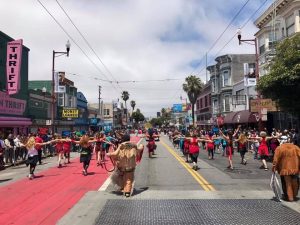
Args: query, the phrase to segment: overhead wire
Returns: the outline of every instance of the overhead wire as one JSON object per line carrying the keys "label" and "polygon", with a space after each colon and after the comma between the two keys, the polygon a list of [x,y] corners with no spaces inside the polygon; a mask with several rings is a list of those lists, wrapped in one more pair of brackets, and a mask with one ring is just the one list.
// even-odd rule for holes
{"label": "overhead wire", "polygon": [[[266,3],[269,0],[265,0],[256,10],[257,11],[254,11],[245,23],[240,27],[241,29],[245,27],[256,14]],[[236,39],[237,31],[225,44],[214,56],[212,60],[211,59],[209,63],[207,64],[209,64],[214,61],[214,60],[224,49],[235,37]],[[199,74],[205,69],[206,69],[205,67],[197,74]],[[248,43],[251,44],[253,43]]]}
{"label": "overhead wire", "polygon": [[[95,63],[87,54],[74,39],[66,30],[52,14],[43,3],[39,0],[37,0],[39,3],[51,17],[56,23],[70,39],[81,51],[86,57],[95,67],[102,75],[108,79],[104,72],[98,67]],[[112,87],[118,92],[118,91],[114,85],[112,83]]]}
{"label": "overhead wire", "polygon": [[111,72],[103,62],[99,56],[89,42],[79,29],[75,24],[69,15],[64,8],[59,2],[60,1],[56,0],[57,3],[61,9],[67,17],[78,32],[84,41],[91,50],[95,55],[100,62],[113,79],[119,88],[122,90],[121,86],[118,84],[121,82],[117,82],[117,81]]}

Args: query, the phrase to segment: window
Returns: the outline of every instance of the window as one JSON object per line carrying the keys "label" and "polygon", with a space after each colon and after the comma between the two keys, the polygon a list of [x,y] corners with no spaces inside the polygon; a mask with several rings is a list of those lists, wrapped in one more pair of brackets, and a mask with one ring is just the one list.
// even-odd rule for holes
{"label": "window", "polygon": [[213,112],[214,114],[218,113],[218,101],[219,100],[215,99],[213,101]]}
{"label": "window", "polygon": [[286,36],[290,36],[295,33],[295,18],[293,13],[292,16],[291,14],[288,18],[287,16],[286,23]]}
{"label": "window", "polygon": [[64,94],[63,93],[59,93],[58,96],[58,106],[64,106]]}
{"label": "window", "polygon": [[68,107],[73,107],[72,103],[73,101],[72,100],[72,96],[68,96]]}
{"label": "window", "polygon": [[200,100],[200,109],[204,108],[203,107],[202,102],[202,97]]}
{"label": "window", "polygon": [[110,110],[108,109],[104,109],[104,116],[109,116],[110,114]]}
{"label": "window", "polygon": [[225,112],[229,112],[230,110],[230,96],[229,95],[225,95],[224,98],[224,110]]}
{"label": "window", "polygon": [[205,107],[209,106],[208,105],[208,96],[205,96]]}
{"label": "window", "polygon": [[212,79],[212,92],[214,92],[212,93],[217,92],[216,83],[216,79]]}
{"label": "window", "polygon": [[243,88],[242,90],[236,91],[236,96],[234,96],[234,100],[233,104],[240,105],[245,105],[246,103],[246,98],[245,93]]}
{"label": "window", "polygon": [[196,104],[196,109],[198,110],[200,106],[199,101],[199,99],[197,99]]}
{"label": "window", "polygon": [[225,71],[223,71],[222,75],[223,83],[223,87],[230,85],[230,78],[229,71],[227,70]]}

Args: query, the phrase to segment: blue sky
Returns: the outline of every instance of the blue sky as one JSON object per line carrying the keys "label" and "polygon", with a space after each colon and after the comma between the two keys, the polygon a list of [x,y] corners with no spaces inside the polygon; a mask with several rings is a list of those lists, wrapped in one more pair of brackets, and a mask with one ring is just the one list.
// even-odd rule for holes
{"label": "blue sky", "polygon": [[[80,30],[85,36],[97,54],[105,65],[104,67],[82,39],[59,7],[55,0],[40,0],[62,25],[76,42],[81,47],[94,63],[90,62],[73,41],[69,58],[61,57],[56,60],[56,70],[66,71],[68,78],[74,81],[78,88],[86,97],[89,102],[97,102],[97,93],[98,85],[102,86],[102,96],[104,101],[109,102],[120,97],[121,90],[127,90],[130,95],[130,100],[136,100],[138,108],[148,116],[154,115],[163,107],[171,107],[173,103],[181,103],[180,95],[185,96],[181,86],[185,77],[192,73],[199,75],[201,79],[205,80],[205,61],[202,57],[208,52],[208,60],[209,64],[213,63],[216,56],[233,53],[254,53],[253,46],[239,46],[236,38],[224,46],[235,34],[238,27],[242,26],[265,0],[250,0],[240,14],[212,49],[208,51],[219,36],[242,6],[247,0],[120,0],[92,0],[88,1],[80,0],[58,0]],[[53,20],[36,0],[11,0],[2,2],[0,12],[1,28],[3,32],[16,39],[23,38],[24,44],[30,48],[29,79],[51,79],[51,54],[53,50],[59,51],[65,49],[64,44],[69,38]],[[252,38],[257,30],[253,22],[273,1],[268,0],[259,13],[242,29],[243,36]],[[134,81],[142,81],[114,84],[101,80]],[[150,82],[148,80],[161,80],[171,78],[177,80]]]}

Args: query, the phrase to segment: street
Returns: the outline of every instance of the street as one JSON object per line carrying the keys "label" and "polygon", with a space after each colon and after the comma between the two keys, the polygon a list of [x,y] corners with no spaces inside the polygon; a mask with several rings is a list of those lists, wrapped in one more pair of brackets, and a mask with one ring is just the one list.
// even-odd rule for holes
{"label": "street", "polygon": [[289,203],[285,202],[279,203],[273,200],[274,195],[269,185],[270,181],[271,171],[259,170],[260,162],[252,160],[252,156],[249,152],[247,166],[238,164],[240,159],[237,153],[234,157],[235,171],[226,170],[227,162],[225,158],[217,154],[216,160],[209,160],[205,151],[201,151],[199,164],[200,170],[196,172],[190,169],[189,165],[183,162],[182,154],[174,148],[166,137],[162,137],[158,145],[154,158],[149,159],[145,150],[142,161],[136,171],[136,179],[133,195],[129,200],[114,190],[113,185],[106,185],[99,190],[89,192],[62,218],[58,224],[84,224],[136,224],[300,224],[299,218],[300,206],[299,202]]}

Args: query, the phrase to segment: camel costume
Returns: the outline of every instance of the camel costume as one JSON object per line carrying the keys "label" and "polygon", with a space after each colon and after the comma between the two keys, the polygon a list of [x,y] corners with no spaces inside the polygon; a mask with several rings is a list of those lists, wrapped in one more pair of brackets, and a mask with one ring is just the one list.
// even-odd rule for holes
{"label": "camel costume", "polygon": [[285,143],[276,148],[273,163],[273,171],[277,170],[281,177],[282,182],[282,186],[285,197],[288,201],[294,201],[298,193],[299,185],[298,177],[300,168],[300,151],[299,147],[293,144],[289,143]]}
{"label": "camel costume", "polygon": [[140,155],[145,147],[142,145],[136,146],[138,145],[128,142],[124,142],[119,146],[117,150],[109,154],[112,158],[115,163],[116,163],[116,167],[117,169],[112,177],[113,182],[118,186],[119,186],[122,191],[122,188],[124,192],[126,197],[129,197],[131,192],[134,179],[134,172],[137,164],[136,163],[137,160],[140,159]]}

